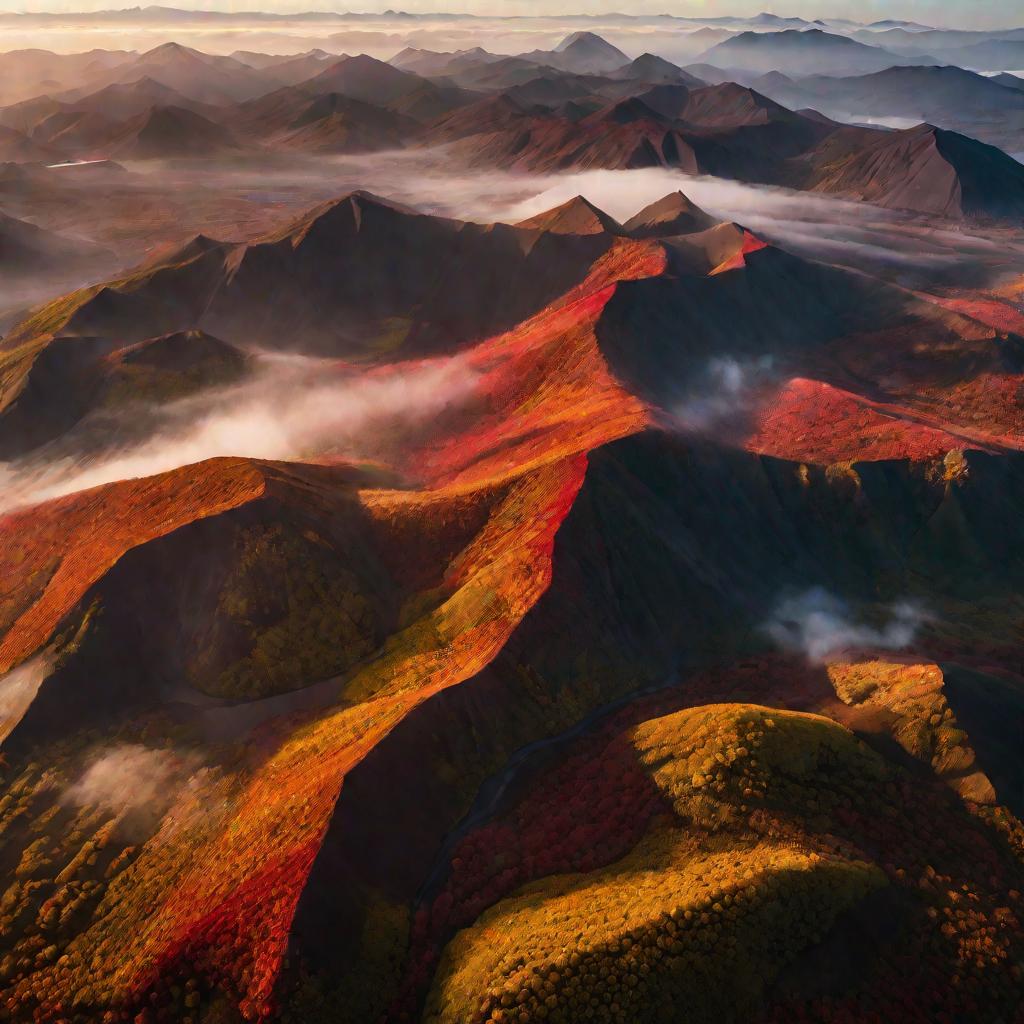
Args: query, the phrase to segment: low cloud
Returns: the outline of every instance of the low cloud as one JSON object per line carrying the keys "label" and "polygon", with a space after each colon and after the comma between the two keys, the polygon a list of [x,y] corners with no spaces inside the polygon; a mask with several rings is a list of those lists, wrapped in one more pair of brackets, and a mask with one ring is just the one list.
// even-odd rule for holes
{"label": "low cloud", "polygon": [[886,621],[880,625],[872,625],[859,618],[845,601],[820,587],[815,587],[800,594],[783,599],[762,628],[783,650],[804,654],[811,662],[823,662],[831,656],[850,650],[900,650],[909,647],[928,618],[921,608],[909,602],[901,602],[886,608]]}
{"label": "low cloud", "polygon": [[122,744],[102,751],[91,760],[78,780],[64,791],[64,802],[82,808],[100,808],[116,816],[133,814],[156,818],[163,813],[201,763],[194,756],[166,749],[156,749],[137,744]]}
{"label": "low cloud", "polygon": [[[964,229],[955,232],[939,231],[912,214],[889,210],[867,203],[773,187],[748,184],[703,175],[693,176],[666,167],[619,171],[597,170],[536,177],[536,194],[489,211],[501,220],[514,221],[528,218],[580,194],[621,221],[670,192],[678,190],[720,220],[739,222],[767,240],[803,256],[864,270],[879,270],[882,263],[927,271],[964,264],[973,257],[994,255],[999,247],[993,241]],[[492,178],[488,187],[496,189],[501,180]]]}
{"label": "low cloud", "polygon": [[161,411],[157,432],[148,439],[85,462],[70,456],[40,464],[0,465],[0,509],[37,502],[118,480],[148,476],[218,456],[233,456],[276,460],[313,459],[325,455],[356,459],[373,451],[382,433],[402,427],[413,427],[468,399],[478,378],[465,359],[458,357],[358,371],[333,361],[297,356],[265,356],[255,377],[239,385],[188,399]]}
{"label": "low cloud", "polygon": [[[6,739],[19,722],[32,702],[42,683],[49,674],[53,666],[51,654],[47,652],[36,656],[18,666],[0,678],[0,742]],[[0,477],[0,486],[4,483]]]}
{"label": "low cloud", "polygon": [[[219,185],[260,200],[287,185],[297,206],[373,182],[373,191],[428,213],[482,222],[522,220],[581,194],[622,221],[671,191],[681,190],[718,219],[738,221],[766,239],[803,256],[822,259],[904,282],[955,272],[961,282],[975,260],[978,266],[1007,256],[991,239],[963,230],[935,229],[915,217],[861,203],[686,174],[666,167],[618,171],[598,170],[539,175],[454,170],[444,149],[314,159],[284,168],[216,170]],[[471,396],[477,377],[467,361],[458,357],[359,371],[329,361],[280,356],[263,358],[255,378],[237,387],[201,395],[156,412],[158,430],[147,439],[124,443],[84,462],[71,448],[53,445],[35,461],[0,465],[0,511],[120,479],[149,475],[215,456],[244,456],[270,459],[375,457],[372,436],[425,421]],[[724,361],[708,367],[707,378],[682,398],[677,418],[684,429],[707,431],[756,396],[763,368]],[[174,172],[173,187],[181,189],[211,173],[206,169]],[[119,435],[116,423],[106,436]]]}
{"label": "low cloud", "polygon": [[168,176],[175,188],[220,186],[259,201],[271,193],[276,201],[294,203],[296,210],[361,187],[426,213],[476,221],[513,223],[546,211],[580,194],[621,222],[670,192],[681,191],[720,220],[735,221],[800,254],[861,267],[883,259],[931,270],[939,263],[953,265],[969,256],[1004,252],[1006,247],[965,228],[952,232],[936,228],[915,215],[825,195],[744,183],[662,167],[621,170],[590,170],[532,174],[459,168],[445,146],[383,153],[339,155],[302,159],[283,167],[171,169],[139,164],[138,172],[156,181]]}
{"label": "low cloud", "polygon": [[780,188],[748,184],[704,175],[689,175],[675,169],[661,167],[626,170],[591,170],[536,177],[537,193],[508,211],[510,216],[523,219],[582,193],[593,203],[619,219],[626,219],[646,205],[673,191],[681,190],[693,201],[725,219],[744,220],[756,215],[775,220],[826,219],[835,223],[862,224],[878,219],[896,221],[897,215],[864,204]]}
{"label": "low cloud", "polygon": [[680,190],[718,219],[739,222],[772,242],[801,255],[864,270],[885,273],[893,268],[928,273],[956,268],[975,258],[1006,257],[1006,246],[963,227],[955,231],[941,230],[916,215],[825,195],[737,182],[663,167],[622,170],[590,170],[535,174],[460,168],[446,146],[381,153],[298,157],[281,166],[187,167],[140,164],[133,169],[152,183],[165,182],[175,190],[220,188],[259,204],[271,199],[296,211],[360,187],[430,214],[487,223],[521,221],[581,195],[621,221],[669,193]]}
{"label": "low cloud", "polygon": [[671,410],[672,425],[683,432],[717,436],[736,429],[760,406],[762,393],[774,378],[772,357],[765,356],[758,359],[742,361],[732,357],[714,357],[691,385],[686,394]]}

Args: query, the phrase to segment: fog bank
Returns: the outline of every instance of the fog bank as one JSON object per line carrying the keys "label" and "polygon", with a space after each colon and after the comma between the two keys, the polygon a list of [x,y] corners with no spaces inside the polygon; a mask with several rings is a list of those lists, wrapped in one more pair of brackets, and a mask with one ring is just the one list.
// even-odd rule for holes
{"label": "fog bank", "polygon": [[265,355],[254,377],[230,388],[207,392],[159,410],[160,426],[151,438],[87,459],[74,456],[0,464],[0,510],[33,503],[118,480],[148,476],[221,455],[276,460],[312,459],[327,455],[354,459],[371,448],[377,433],[421,423],[469,397],[478,376],[460,357],[424,361],[372,370],[358,370],[335,361],[299,356]]}

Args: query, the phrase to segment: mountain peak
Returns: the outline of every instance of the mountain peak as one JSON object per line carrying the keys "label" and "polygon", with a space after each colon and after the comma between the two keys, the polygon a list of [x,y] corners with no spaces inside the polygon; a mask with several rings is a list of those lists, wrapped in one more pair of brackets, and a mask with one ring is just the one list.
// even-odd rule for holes
{"label": "mountain peak", "polygon": [[415,208],[367,190],[359,188],[347,192],[328,204],[332,206],[348,204],[360,210],[372,209],[378,209],[410,216],[422,216],[421,212]]}
{"label": "mountain peak", "polygon": [[615,70],[610,77],[626,79],[646,80],[652,82],[665,82],[677,84],[684,84],[696,87],[704,83],[667,59],[651,53],[644,53],[629,63]]}
{"label": "mountain peak", "polygon": [[757,80],[754,85],[762,86],[788,86],[793,84],[793,80],[783,73],[777,70],[772,70],[767,73]]}
{"label": "mountain peak", "polygon": [[717,223],[715,219],[695,204],[682,191],[675,191],[646,206],[623,225],[626,231],[636,237],[653,237],[689,234],[709,229]]}
{"label": "mountain peak", "polygon": [[628,55],[593,32],[583,31],[568,35],[554,50],[556,66],[584,73],[613,70],[628,63],[630,59]]}
{"label": "mountain peak", "polygon": [[363,189],[355,189],[323,202],[283,226],[260,237],[256,243],[276,244],[287,240],[296,249],[312,235],[336,238],[340,235],[349,235],[362,229],[364,216],[378,213],[417,216],[419,212]]}
{"label": "mountain peak", "polygon": [[417,211],[412,208],[364,189],[355,189],[340,197],[339,201],[350,201],[360,205],[381,207],[408,214],[417,214]]}
{"label": "mountain peak", "polygon": [[554,48],[556,52],[563,53],[570,49],[584,49],[595,53],[599,52],[604,53],[621,52],[596,33],[588,31],[578,31],[567,36]]}
{"label": "mountain peak", "polygon": [[680,70],[677,65],[666,59],[650,52],[645,52],[636,58],[631,62],[630,66],[637,69],[644,68],[662,70]]}
{"label": "mountain peak", "polygon": [[873,48],[848,37],[825,31],[819,28],[805,30],[790,29],[768,32],[747,31],[739,34],[715,47],[715,51],[727,51],[745,46],[770,48],[779,45],[789,48],[806,48],[820,45],[869,50]]}
{"label": "mountain peak", "polygon": [[387,66],[385,62],[364,53],[357,55],[342,57],[339,63],[344,63],[346,66],[354,68],[374,68]]}
{"label": "mountain peak", "polygon": [[866,198],[883,206],[910,210],[952,218],[975,218],[985,220],[1019,220],[1024,214],[1024,166],[999,149],[953,131],[923,122],[912,128],[883,135],[870,147],[830,166],[823,184],[836,194]]}
{"label": "mountain peak", "polygon": [[342,207],[350,207],[358,211],[363,211],[369,209],[379,209],[408,214],[415,215],[417,211],[364,189],[354,189],[326,202],[312,211],[305,217],[299,220],[298,224],[317,220],[325,214]]}
{"label": "mountain peak", "polygon": [[140,56],[140,60],[150,62],[194,61],[200,58],[198,52],[177,42],[171,41],[159,45],[145,52]]}
{"label": "mountain peak", "polygon": [[171,104],[154,106],[139,116],[123,139],[115,148],[115,152],[140,159],[208,155],[212,153],[237,149],[238,143],[229,131],[189,109]]}
{"label": "mountain peak", "polygon": [[640,121],[653,121],[660,122],[664,121],[664,117],[638,97],[630,97],[619,101],[597,111],[587,118],[587,122],[628,124]]}
{"label": "mountain peak", "polygon": [[193,52],[182,44],[175,41],[169,41],[158,45],[145,52],[149,54],[164,53],[180,53]]}
{"label": "mountain peak", "polygon": [[561,205],[518,223],[518,227],[550,232],[555,234],[588,235],[605,233],[622,234],[622,225],[581,196],[577,195]]}

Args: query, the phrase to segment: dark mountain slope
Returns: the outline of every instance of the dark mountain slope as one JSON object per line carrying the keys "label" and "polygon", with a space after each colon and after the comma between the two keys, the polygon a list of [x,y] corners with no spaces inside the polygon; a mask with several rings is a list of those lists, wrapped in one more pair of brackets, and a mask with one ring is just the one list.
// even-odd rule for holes
{"label": "dark mountain slope", "polygon": [[174,42],[161,45],[94,78],[87,87],[76,89],[56,97],[66,101],[75,101],[108,85],[129,84],[144,79],[153,80],[193,101],[219,106],[240,102],[269,91],[277,84],[273,80],[265,81],[258,70],[232,58],[209,55]]}
{"label": "dark mountain slope", "polygon": [[228,154],[242,148],[229,129],[189,110],[173,107],[155,107],[129,123],[119,136],[104,147],[105,155],[113,158],[158,159],[181,157],[206,157]]}
{"label": "dark mountain slope", "polygon": [[300,85],[304,90],[311,93],[339,93],[364,102],[379,105],[386,105],[417,90],[422,84],[421,78],[366,55],[341,58]]}
{"label": "dark mountain slope", "polygon": [[93,243],[72,239],[0,213],[0,264],[6,274],[31,273],[56,266],[61,267],[80,267],[91,262],[100,267],[111,259],[111,254]]}
{"label": "dark mountain slope", "polygon": [[212,120],[222,113],[219,107],[198,102],[152,78],[143,78],[130,82],[113,84],[79,99],[61,104],[65,109],[98,113],[115,120],[126,120],[139,116],[155,106],[165,107],[170,106],[187,109]]}
{"label": "dark mountain slope", "polygon": [[905,58],[875,46],[869,46],[847,37],[813,29],[805,31],[790,29],[776,32],[744,32],[709,49],[699,57],[699,61],[726,68],[734,68],[765,73],[776,70],[791,74],[866,73],[899,64],[925,64],[925,59]]}
{"label": "dark mountain slope", "polygon": [[623,227],[580,195],[556,208],[519,223],[518,227],[558,234],[581,235],[592,235],[606,233],[623,234]]}
{"label": "dark mountain slope", "polygon": [[450,350],[472,340],[509,326],[577,281],[610,240],[545,233],[538,239],[526,231],[500,225],[484,226],[425,216],[360,192],[322,206],[278,235],[237,250],[230,259],[230,274],[202,317],[202,325],[227,340],[248,337],[276,348],[346,352],[368,358],[379,352],[423,353],[437,349]]}
{"label": "dark mountain slope", "polygon": [[1012,89],[1016,91],[1024,91],[1024,78],[1017,75],[1002,72],[993,76],[990,80],[1006,88]]}
{"label": "dark mountain slope", "polygon": [[653,54],[645,53],[626,65],[610,73],[608,77],[627,80],[637,80],[654,84],[679,84],[697,88],[704,84],[701,80],[671,62]]}
{"label": "dark mountain slope", "polygon": [[124,342],[200,327],[230,343],[370,358],[455,349],[475,339],[511,326],[579,281],[613,241],[613,236],[566,234],[541,229],[465,223],[422,215],[359,191],[321,206],[269,237],[241,247],[212,243],[175,255],[122,281],[80,293],[42,309],[8,338],[11,347],[46,334],[117,338]]}
{"label": "dark mountain slope", "polygon": [[[353,988],[372,1008],[379,962],[359,936],[379,912],[378,893],[412,903],[421,897],[429,874],[423,870],[469,803],[455,794],[468,771],[474,793],[490,775],[480,763],[479,750],[525,748],[534,715],[548,715],[545,737],[567,730],[572,719],[562,710],[583,698],[579,680],[585,675],[612,717],[628,687],[640,689],[682,676],[680,701],[700,707],[709,691],[726,700],[770,692],[776,705],[815,707],[835,697],[824,669],[787,663],[772,673],[752,650],[763,642],[756,626],[771,614],[777,596],[769,582],[783,577],[797,590],[817,584],[863,607],[875,600],[873,571],[895,571],[908,580],[916,577],[925,548],[943,543],[945,524],[957,523],[948,538],[955,572],[927,578],[936,605],[972,598],[968,577],[982,565],[1011,588],[1023,570],[1019,559],[999,570],[1005,547],[992,535],[978,551],[972,539],[981,532],[1013,529],[1013,495],[1021,492],[1021,465],[977,457],[978,476],[953,496],[922,485],[905,463],[864,467],[863,490],[854,495],[815,470],[802,482],[797,464],[741,455],[652,433],[615,443],[592,454],[586,481],[557,539],[553,585],[515,633],[499,658],[467,686],[446,689],[388,737],[348,778],[295,917],[293,951],[325,978],[346,975],[345,984],[327,987],[340,1002]],[[411,926],[416,942],[448,935],[441,924],[453,903],[472,920],[500,893],[516,893],[534,875],[517,851],[532,851],[521,829],[483,831],[481,854],[468,842],[440,872],[453,882],[434,914]],[[711,637],[733,636],[748,660],[745,672],[712,671],[706,679],[679,664],[678,651],[716,658]],[[508,881],[482,865],[488,889],[471,885],[476,855],[487,859],[507,835]],[[882,1005],[896,1007],[905,998],[906,984],[879,992],[866,978],[862,983]],[[341,919],[350,923],[342,947],[328,948],[321,939]],[[572,868],[539,869],[583,871],[591,898],[596,877],[592,861],[571,860]],[[595,858],[614,862],[621,854],[614,829]],[[540,849],[550,849],[561,826],[539,821]],[[522,696],[525,678],[553,700],[550,707]],[[383,790],[401,795],[389,814],[374,813]],[[535,882],[518,905],[537,907],[542,889]],[[584,770],[592,781],[596,758],[612,756],[601,742]],[[935,987],[914,974],[928,1007]],[[581,633],[593,639],[582,655],[576,639]],[[550,768],[539,769],[537,778],[550,785]],[[581,614],[578,594],[592,594]],[[455,1012],[434,1018],[446,1022],[460,1019]],[[572,993],[556,997],[571,1007]],[[779,690],[787,677],[794,691]],[[398,925],[396,943],[408,933]]]}
{"label": "dark mountain slope", "polygon": [[668,195],[644,208],[623,224],[625,231],[636,237],[661,237],[682,234],[689,234],[710,229],[715,225],[715,220],[694,204],[680,191]]}
{"label": "dark mountain slope", "polygon": [[814,156],[809,185],[817,191],[863,199],[882,205],[953,218],[961,217],[1018,221],[1024,214],[1024,167],[1000,150],[963,136],[924,124],[917,128],[869,139],[838,132]]}
{"label": "dark mountain slope", "polygon": [[32,360],[22,387],[16,392],[6,393],[0,407],[0,458],[15,458],[64,434],[90,414],[135,407],[133,428],[119,430],[122,443],[133,435],[144,436],[155,408],[206,389],[225,385],[241,379],[247,367],[247,359],[239,350],[200,331],[187,331],[153,338],[122,348],[116,340],[97,337],[58,337],[47,343]]}
{"label": "dark mountain slope", "polygon": [[743,181],[820,191],[951,218],[982,217],[1014,221],[1024,198],[1020,164],[997,149],[955,133],[928,126],[898,132],[842,125],[814,111],[793,112],[750,88],[730,83],[693,89],[677,84],[657,85],[629,98],[589,112],[592,98],[553,110],[500,94],[465,107],[430,127],[423,138],[428,143],[455,142],[454,153],[468,164],[547,172],[583,168],[619,169],[666,166]]}
{"label": "dark mountain slope", "polygon": [[53,148],[32,139],[22,132],[2,125],[0,129],[0,160],[13,163],[27,163],[50,162],[59,160],[62,154],[59,149]]}
{"label": "dark mountain slope", "polygon": [[955,67],[892,67],[872,75],[845,77],[816,76],[798,81],[768,76],[757,86],[781,102],[792,107],[811,106],[841,120],[854,121],[885,117],[912,118],[954,130],[1015,152],[1024,137],[1024,93],[1004,82]]}
{"label": "dark mountain slope", "polygon": [[605,73],[621,67],[629,62],[628,56],[595,33],[587,31],[579,31],[568,36],[552,51],[539,50],[521,54],[520,59],[578,74]]}
{"label": "dark mountain slope", "polygon": [[412,119],[339,93],[310,93],[301,88],[287,87],[239,107],[233,126],[237,134],[271,148],[299,152],[368,152],[383,149],[398,149],[408,144],[418,134],[419,125]]}
{"label": "dark mountain slope", "polygon": [[732,128],[747,125],[775,122],[800,123],[801,117],[752,89],[732,83],[724,83],[691,90],[675,116],[689,125],[704,128]]}

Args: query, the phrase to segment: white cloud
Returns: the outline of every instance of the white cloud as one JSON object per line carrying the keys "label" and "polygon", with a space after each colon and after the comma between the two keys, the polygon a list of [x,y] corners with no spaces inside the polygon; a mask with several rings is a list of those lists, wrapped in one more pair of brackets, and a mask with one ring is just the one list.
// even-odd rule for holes
{"label": "white cloud", "polygon": [[82,807],[99,807],[115,815],[136,811],[157,815],[165,810],[181,787],[200,765],[195,757],[172,750],[149,748],[139,744],[123,744],[105,749],[94,756],[78,780],[64,791],[65,802]]}
{"label": "white cloud", "polygon": [[390,426],[422,423],[469,397],[478,376],[463,358],[456,357],[396,365],[377,370],[355,371],[336,362],[299,356],[264,356],[255,378],[230,388],[200,395],[173,405],[162,413],[163,424],[154,437],[87,462],[70,457],[42,463],[0,464],[0,509],[33,503],[117,480],[149,476],[218,456],[233,456],[277,460],[313,458],[326,453],[356,458],[372,440],[375,432]]}
{"label": "white cloud", "polygon": [[802,653],[812,662],[822,662],[834,655],[851,650],[900,650],[909,646],[928,617],[921,608],[909,602],[896,603],[886,610],[887,620],[882,626],[875,626],[859,621],[850,607],[844,600],[820,587],[814,587],[798,595],[783,598],[762,628],[784,650]]}
{"label": "white cloud", "polygon": [[740,424],[759,404],[760,392],[773,381],[772,357],[765,356],[758,359],[742,361],[732,357],[716,357],[711,359],[693,383],[684,397],[670,409],[672,424],[686,433],[721,435],[723,431]]}
{"label": "white cloud", "polygon": [[32,702],[41,685],[52,669],[52,661],[49,652],[38,655],[19,665],[0,678],[0,742],[4,741],[17,725]]}

